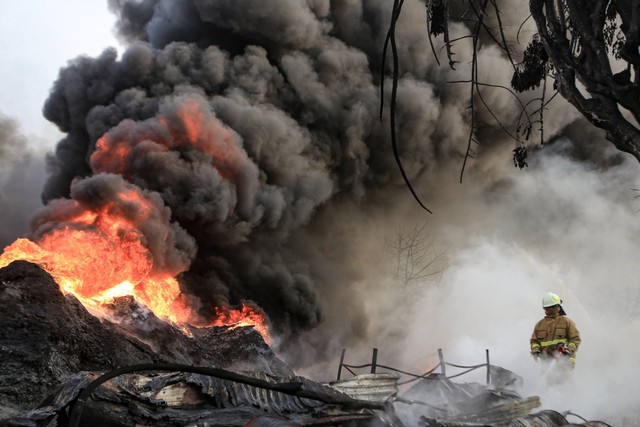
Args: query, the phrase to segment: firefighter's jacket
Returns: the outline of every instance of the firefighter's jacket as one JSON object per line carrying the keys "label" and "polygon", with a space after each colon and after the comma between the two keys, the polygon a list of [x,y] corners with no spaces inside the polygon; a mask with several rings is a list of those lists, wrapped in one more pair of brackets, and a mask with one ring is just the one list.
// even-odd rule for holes
{"label": "firefighter's jacket", "polygon": [[553,357],[559,354],[561,346],[564,345],[570,350],[570,361],[575,363],[575,355],[581,342],[580,334],[574,322],[569,318],[563,315],[557,315],[553,316],[546,316],[536,324],[530,342],[532,353],[541,353],[544,355]]}

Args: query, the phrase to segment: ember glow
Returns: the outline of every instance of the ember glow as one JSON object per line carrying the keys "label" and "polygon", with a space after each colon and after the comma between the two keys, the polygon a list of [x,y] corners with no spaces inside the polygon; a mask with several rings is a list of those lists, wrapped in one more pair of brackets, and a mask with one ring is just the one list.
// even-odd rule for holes
{"label": "ember glow", "polygon": [[245,326],[251,326],[262,335],[266,343],[270,345],[271,341],[265,316],[255,308],[243,304],[241,309],[232,309],[228,307],[215,307],[215,319],[211,326],[229,326],[233,328]]}
{"label": "ember glow", "polygon": [[24,260],[38,264],[54,277],[64,294],[73,294],[85,307],[97,316],[106,316],[104,306],[118,297],[131,296],[149,308],[158,317],[178,325],[191,324],[198,327],[223,326],[253,326],[269,345],[271,341],[265,317],[255,309],[244,304],[238,309],[215,307],[216,318],[212,321],[204,322],[189,308],[175,278],[151,274],[150,255],[133,233],[127,233],[117,236],[119,230],[110,225],[110,235],[103,230],[90,231],[66,230],[51,232],[39,244],[23,238],[17,240],[0,255],[0,269],[16,260]]}
{"label": "ember glow", "polygon": [[177,106],[171,117],[160,117],[147,121],[146,126],[132,126],[129,122],[116,131],[107,133],[96,142],[96,148],[90,159],[92,169],[96,172],[118,173],[124,176],[135,175],[135,159],[144,158],[152,152],[165,152],[172,151],[181,152],[190,150],[208,156],[212,165],[220,176],[229,181],[236,181],[238,174],[247,160],[246,155],[236,144],[232,132],[223,126],[197,101],[190,99],[184,99]]}
{"label": "ember glow", "polygon": [[15,260],[24,260],[38,264],[52,275],[64,293],[74,295],[92,312],[102,313],[102,305],[120,296],[131,295],[150,309],[159,317],[178,323],[186,322],[192,314],[182,299],[178,283],[175,278],[152,274],[151,256],[140,240],[140,235],[134,230],[126,228],[112,219],[106,220],[101,215],[96,217],[93,227],[83,229],[71,229],[55,230],[45,235],[37,244],[27,239],[19,239],[9,246],[0,257],[0,267],[4,267]]}
{"label": "ember glow", "polygon": [[206,157],[224,180],[233,180],[246,155],[235,142],[232,132],[225,128],[197,102],[185,100],[170,114],[150,119],[139,125],[130,120],[108,132],[98,140],[91,158],[91,165],[96,175],[76,182],[76,190],[72,185],[71,199],[58,199],[49,203],[35,224],[35,239],[18,239],[0,255],[0,269],[15,260],[24,260],[36,263],[52,275],[64,293],[72,294],[97,316],[107,316],[104,306],[115,298],[130,295],[150,309],[156,316],[180,326],[189,325],[200,327],[231,325],[235,326],[252,326],[270,342],[265,316],[249,306],[216,308],[217,319],[205,320],[192,309],[177,280],[177,275],[189,268],[196,247],[191,251],[176,243],[178,234],[185,232],[171,221],[171,213],[156,192],[145,190],[127,181],[127,177],[135,176],[136,161],[172,150],[197,153]]}

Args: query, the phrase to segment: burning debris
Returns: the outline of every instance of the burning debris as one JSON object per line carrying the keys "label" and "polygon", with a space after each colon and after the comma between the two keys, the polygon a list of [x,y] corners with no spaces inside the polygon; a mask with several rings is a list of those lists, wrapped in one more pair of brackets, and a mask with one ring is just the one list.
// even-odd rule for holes
{"label": "burning debris", "polygon": [[[246,424],[259,411],[288,418],[277,422],[311,424],[319,421],[305,413],[327,408],[327,400],[343,411],[361,400],[336,395],[334,390],[294,378],[293,369],[275,356],[269,345],[272,331],[286,354],[298,365],[335,356],[336,345],[348,338],[365,342],[374,328],[364,304],[335,304],[371,293],[363,271],[351,261],[367,257],[347,232],[350,221],[359,222],[402,202],[403,187],[390,148],[386,106],[379,111],[381,52],[392,10],[381,2],[267,1],[109,0],[118,18],[118,32],[129,44],[121,54],[110,48],[97,58],[78,57],[62,69],[44,108],[45,116],[66,134],[48,160],[50,176],[43,192],[44,208],[34,216],[30,233],[7,247],[0,256],[1,342],[1,408],[18,416],[35,407],[24,423],[45,420],[62,424],[74,401],[100,373],[139,363],[172,363],[251,373],[245,376],[266,382],[267,395],[248,385],[195,373],[131,373],[99,388],[93,395],[105,411],[150,425],[188,422]],[[422,21],[419,28],[403,21],[399,59],[404,71],[398,83],[397,107],[399,150],[410,179],[427,192],[436,187],[448,190],[442,171],[464,154],[456,137],[468,109],[453,86],[439,85],[429,79],[451,80],[426,57]],[[480,400],[500,414],[513,395],[498,396],[481,386],[444,411],[422,411],[415,423],[450,425],[499,421],[463,408],[468,399]],[[322,418],[325,423],[372,418],[372,413],[360,414],[348,410],[344,418]],[[279,384],[294,384],[298,392],[316,390],[315,398],[272,389]],[[488,175],[480,180],[505,189],[510,183]],[[404,9],[423,10],[425,5],[413,0]],[[226,406],[219,403],[233,395],[243,395]],[[391,415],[387,401],[383,409],[363,407]],[[492,199],[500,194],[491,190],[481,197]],[[438,384],[458,389],[443,379]],[[420,14],[405,13],[410,21]],[[50,394],[66,378],[61,390]],[[349,325],[341,332],[331,327]],[[397,425],[393,417],[382,422]],[[502,108],[514,110],[507,101]]]}
{"label": "burning debris", "polygon": [[[398,394],[398,375],[380,374],[341,381],[325,385],[298,376],[276,356],[255,328],[241,326],[181,327],[159,318],[132,297],[120,297],[104,303],[101,320],[95,317],[71,294],[65,295],[49,274],[36,265],[23,261],[17,261],[0,270],[0,342],[3,362],[0,366],[1,406],[5,426],[76,426],[89,424],[166,426],[213,425],[245,426],[254,423],[276,423],[280,425],[340,425],[347,422],[368,424],[374,422],[393,427],[407,425],[444,426],[477,424],[500,425],[522,418],[540,404],[537,397],[523,398],[508,388],[518,378],[504,369],[491,366],[493,390],[478,384],[460,385],[435,375],[426,377],[402,394]],[[548,427],[562,424],[548,423]]]}
{"label": "burning debris", "polygon": [[[245,425],[254,419],[269,415],[294,424],[329,424],[372,418],[374,410],[384,409],[385,404],[358,401],[330,387],[295,376],[292,370],[276,357],[262,337],[253,327],[237,326],[183,327],[161,320],[131,297],[115,298],[101,309],[103,316],[99,319],[90,314],[72,294],[64,295],[51,276],[38,266],[24,261],[17,261],[0,270],[0,346],[3,363],[0,367],[1,401],[3,425],[24,426],[62,426],[101,422],[111,425],[129,425],[133,423],[162,426],[193,425]],[[85,394],[92,397],[81,423],[76,420],[86,399]]]}
{"label": "burning debris", "polygon": [[114,314],[112,320],[94,318],[73,295],[63,295],[59,287],[48,274],[36,265],[22,261],[17,261],[0,270],[0,349],[3,362],[0,366],[0,405],[9,411],[24,410],[34,406],[60,384],[61,380],[82,371],[102,372],[133,364],[169,362],[193,365],[213,366],[229,369],[250,369],[273,375],[290,375],[294,372],[277,358],[254,328],[231,326],[200,328],[181,328],[159,319],[148,310],[128,298],[116,300],[103,309]]}
{"label": "burning debris", "polygon": [[[132,295],[160,317],[201,327],[216,318],[215,308],[250,306],[267,317],[273,330],[293,350],[302,333],[319,326],[329,311],[339,310],[324,299],[329,295],[352,296],[348,278],[358,275],[352,267],[336,261],[335,248],[324,250],[324,225],[334,223],[333,207],[396,190],[403,183],[394,176],[395,164],[388,149],[386,124],[378,119],[380,49],[390,11],[381,5],[365,4],[359,13],[369,21],[355,31],[348,18],[361,6],[335,6],[318,2],[280,1],[269,6],[251,0],[250,6],[227,2],[110,0],[109,5],[118,17],[117,30],[128,46],[120,55],[112,48],[96,58],[78,57],[62,69],[44,107],[44,116],[66,134],[48,160],[50,176],[42,195],[46,207],[34,217],[30,234],[8,247],[0,266],[21,258],[39,264],[55,277],[66,293],[72,293],[86,305],[114,295]],[[429,106],[399,101],[398,112],[414,123],[405,127],[401,136],[410,142],[432,137],[423,119],[436,120]],[[401,153],[419,163],[407,169],[412,177],[421,173],[439,151],[414,142]],[[434,96],[430,87],[410,78],[401,81],[399,91]],[[353,307],[339,314],[358,326],[353,336],[364,334],[363,310]],[[330,242],[341,250],[351,250],[347,240]],[[82,264],[70,272],[69,258]],[[57,254],[66,251],[67,260],[58,263]],[[327,345],[317,345],[315,350],[330,353]],[[99,281],[93,274],[105,273]]]}

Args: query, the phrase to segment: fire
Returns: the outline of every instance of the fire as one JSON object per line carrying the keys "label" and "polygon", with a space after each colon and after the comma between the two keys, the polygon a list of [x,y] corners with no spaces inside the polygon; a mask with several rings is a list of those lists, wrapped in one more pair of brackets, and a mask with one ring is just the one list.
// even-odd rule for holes
{"label": "fire", "polygon": [[[81,210],[81,206],[75,201],[68,201],[67,207],[73,214],[63,215],[65,227],[53,229],[45,234],[36,242],[23,238],[17,240],[5,249],[0,256],[0,269],[16,260],[26,260],[37,264],[50,273],[65,294],[73,294],[85,307],[97,316],[107,316],[104,306],[115,298],[130,295],[150,309],[156,316],[179,326],[194,323],[203,324],[189,306],[176,279],[167,273],[154,270],[152,255],[144,244],[144,236],[130,221],[118,215],[112,204],[108,203],[98,211]],[[244,306],[236,311],[228,308],[216,310],[217,317],[209,326],[231,325],[236,326],[247,325],[254,326],[268,343],[270,339],[264,316],[248,306]],[[138,219],[150,216],[153,207],[133,192],[125,192],[119,195],[119,202],[139,204]]]}
{"label": "fire", "polygon": [[[178,323],[187,321],[192,314],[181,296],[178,282],[175,278],[154,272],[151,254],[144,245],[142,234],[125,219],[109,213],[105,209],[101,212],[85,212],[73,218],[67,218],[66,227],[47,232],[37,243],[24,238],[16,240],[12,245],[8,246],[0,257],[0,268],[18,259],[29,261],[37,264],[50,273],[65,294],[73,294],[89,309],[95,312],[101,312],[101,306],[117,297],[131,295],[149,308],[159,317]],[[133,197],[130,193],[127,197]]]}
{"label": "fire", "polygon": [[236,181],[248,158],[246,153],[240,146],[233,132],[225,126],[200,103],[192,99],[183,99],[173,114],[150,119],[136,127],[130,122],[125,122],[100,138],[96,144],[96,150],[91,154],[90,163],[94,172],[105,172],[121,174],[125,177],[135,173],[135,164],[137,160],[152,153],[172,151],[180,152],[194,150],[206,155],[217,172],[224,178],[231,181]]}
{"label": "fire", "polygon": [[[234,181],[248,159],[231,130],[223,126],[203,104],[189,99],[183,99],[172,112],[139,123],[124,121],[99,139],[89,161],[95,176],[74,183],[85,198],[77,201],[72,187],[72,199],[54,201],[45,207],[46,215],[39,218],[36,241],[18,239],[0,255],[0,268],[18,259],[36,263],[51,274],[65,294],[72,294],[94,314],[106,316],[104,305],[117,297],[132,296],[151,310],[158,317],[179,325],[202,324],[201,317],[191,309],[175,277],[188,268],[189,257],[173,266],[158,265],[150,248],[154,247],[159,258],[165,258],[157,248],[169,240],[168,235],[171,231],[170,215],[160,199],[125,180],[136,173],[136,164],[147,155],[153,156],[159,152],[196,150],[205,155],[223,178]],[[265,317],[254,308],[244,305],[240,309],[216,308],[216,319],[209,326],[231,325],[236,326],[251,325],[264,336],[266,342],[270,340]]]}
{"label": "fire", "polygon": [[210,326],[229,326],[233,328],[245,326],[251,326],[259,333],[260,333],[267,344],[271,345],[271,338],[268,329],[266,319],[263,313],[252,307],[244,304],[243,303],[241,309],[232,309],[226,306],[220,307],[215,307],[215,319]]}
{"label": "fire", "polygon": [[26,260],[37,264],[50,273],[65,294],[73,294],[88,310],[97,315],[105,316],[104,305],[121,296],[132,296],[139,302],[145,305],[158,317],[178,325],[194,323],[199,327],[216,326],[253,326],[269,345],[271,341],[265,316],[256,309],[243,304],[238,310],[227,307],[215,307],[215,320],[203,324],[187,305],[175,277],[152,276],[149,255],[139,241],[123,242],[115,236],[92,232],[73,230],[58,230],[49,234],[38,244],[22,237],[7,247],[0,257],[0,268],[4,267],[15,260]]}
{"label": "fire", "polygon": [[210,126],[218,121],[213,119],[202,109],[202,105],[193,100],[188,100],[183,102],[177,112],[180,122],[180,127],[187,135],[189,144],[211,157],[212,161],[218,172],[222,176],[229,180],[236,181],[238,170],[242,168],[243,156],[234,142],[233,136],[229,129],[220,125]]}

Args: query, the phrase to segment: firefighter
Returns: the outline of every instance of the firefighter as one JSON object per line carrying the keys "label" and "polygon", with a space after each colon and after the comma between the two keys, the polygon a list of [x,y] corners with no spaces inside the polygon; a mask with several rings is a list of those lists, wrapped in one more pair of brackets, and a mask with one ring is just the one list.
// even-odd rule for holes
{"label": "firefighter", "polygon": [[568,361],[571,368],[575,367],[575,359],[576,353],[581,342],[580,334],[573,320],[567,317],[561,305],[562,301],[559,296],[550,292],[543,297],[542,306],[545,312],[545,317],[536,324],[530,340],[531,353],[535,360],[544,359],[551,360],[555,359],[564,362]]}

